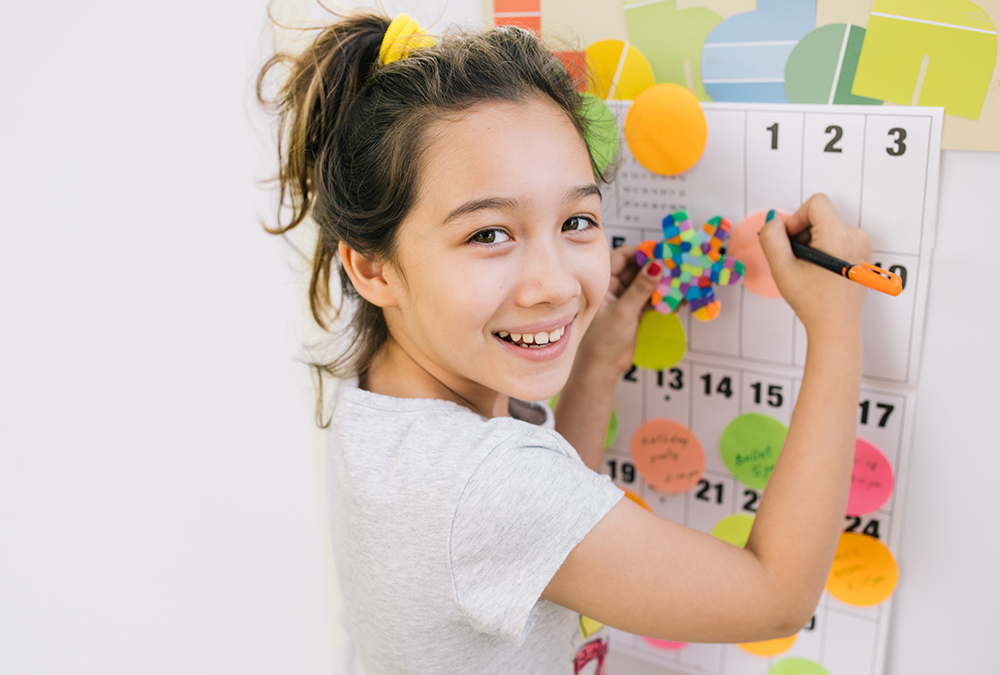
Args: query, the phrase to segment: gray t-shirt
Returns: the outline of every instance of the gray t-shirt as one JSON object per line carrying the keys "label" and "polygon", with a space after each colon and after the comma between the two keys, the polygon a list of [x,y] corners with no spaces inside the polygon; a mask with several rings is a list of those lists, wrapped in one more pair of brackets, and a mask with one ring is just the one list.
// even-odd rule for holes
{"label": "gray t-shirt", "polygon": [[580,654],[581,624],[579,615],[539,597],[568,554],[624,494],[608,480],[585,466],[573,448],[555,431],[522,420],[551,421],[551,414],[541,407],[515,402],[511,406],[512,417],[486,419],[455,403],[429,399],[398,399],[361,390],[354,384],[344,383],[337,389],[328,437],[328,491],[334,557],[342,596],[341,618],[348,638],[344,651],[347,672],[368,675],[413,674],[573,674],[575,663],[604,651],[592,641]]}

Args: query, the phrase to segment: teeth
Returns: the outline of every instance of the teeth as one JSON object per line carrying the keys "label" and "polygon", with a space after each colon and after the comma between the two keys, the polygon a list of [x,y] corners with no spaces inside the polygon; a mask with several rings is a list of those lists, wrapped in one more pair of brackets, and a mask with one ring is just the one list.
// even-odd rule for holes
{"label": "teeth", "polygon": [[527,344],[532,344],[534,341],[535,336],[532,334],[523,334],[522,337],[522,341]]}
{"label": "teeth", "polygon": [[499,337],[504,338],[505,338],[510,334],[506,331],[499,331],[498,333]]}
{"label": "teeth", "polygon": [[539,348],[562,338],[565,333],[565,326],[549,332],[543,331],[534,334],[528,333],[521,334],[517,333],[510,333],[506,331],[498,331],[497,335],[501,338],[505,339],[509,337],[509,341],[526,347],[535,348]]}
{"label": "teeth", "polygon": [[511,340],[514,342],[520,342],[522,337],[521,334],[514,333],[510,333]]}
{"label": "teeth", "polygon": [[545,332],[540,332],[535,335],[535,343],[541,345],[548,344],[550,340],[549,333]]}

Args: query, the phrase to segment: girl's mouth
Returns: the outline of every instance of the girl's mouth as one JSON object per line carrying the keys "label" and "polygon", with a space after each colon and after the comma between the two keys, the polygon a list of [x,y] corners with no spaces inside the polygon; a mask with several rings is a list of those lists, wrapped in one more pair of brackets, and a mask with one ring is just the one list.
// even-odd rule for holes
{"label": "girl's mouth", "polygon": [[538,349],[559,341],[565,333],[566,325],[550,332],[542,331],[534,333],[510,333],[506,331],[499,331],[495,334],[503,340],[523,348],[527,348]]}

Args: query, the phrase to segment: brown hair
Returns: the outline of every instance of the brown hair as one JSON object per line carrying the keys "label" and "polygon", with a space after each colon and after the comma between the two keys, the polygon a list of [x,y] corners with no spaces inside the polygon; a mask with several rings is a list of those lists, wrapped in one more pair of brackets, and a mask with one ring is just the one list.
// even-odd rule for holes
{"label": "brown hair", "polygon": [[[309,288],[310,311],[318,324],[326,330],[338,315],[345,295],[357,301],[348,330],[348,346],[330,362],[313,364],[320,372],[339,376],[364,374],[389,335],[381,309],[360,298],[340,265],[341,302],[334,305],[329,292],[331,270],[340,240],[366,257],[392,263],[396,230],[412,206],[417,192],[421,154],[426,148],[425,132],[430,123],[484,101],[521,102],[538,95],[562,108],[583,136],[585,128],[577,85],[557,58],[532,34],[515,27],[443,36],[436,46],[416,51],[405,59],[383,66],[377,56],[389,19],[373,14],[359,12],[324,29],[300,55],[277,54],[266,63],[257,79],[257,96],[262,104],[275,108],[280,117],[278,182],[280,186],[278,223],[267,232],[283,234],[299,225],[310,214],[318,227]],[[289,76],[271,101],[262,92],[268,74],[279,64],[289,65]],[[283,224],[281,216],[291,206],[291,218]]]}

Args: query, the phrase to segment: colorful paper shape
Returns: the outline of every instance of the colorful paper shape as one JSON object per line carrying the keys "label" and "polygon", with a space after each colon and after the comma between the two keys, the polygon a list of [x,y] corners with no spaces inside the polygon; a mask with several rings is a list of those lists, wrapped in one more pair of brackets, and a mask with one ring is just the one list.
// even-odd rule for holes
{"label": "colorful paper shape", "polygon": [[694,487],[703,475],[705,467],[705,456],[699,438],[688,428],[677,421],[665,419],[652,419],[640,426],[633,436],[630,446],[633,463],[647,484],[657,491],[669,494],[680,494]]}
{"label": "colorful paper shape", "polygon": [[697,163],[704,151],[707,141],[707,120],[696,96],[680,85],[665,83],[647,88],[639,94],[627,112],[624,127],[625,139],[635,159],[649,171],[663,175],[676,175],[689,169]]}
{"label": "colorful paper shape", "polygon": [[[745,264],[744,288],[764,297],[781,298],[781,294],[773,278],[767,259],[761,246],[758,234],[766,222],[766,212],[760,211],[749,216],[738,224],[733,230],[727,251],[728,255],[734,256]],[[781,211],[783,217],[787,219],[789,215]]]}
{"label": "colorful paper shape", "polygon": [[863,27],[850,24],[830,24],[819,27],[802,38],[792,51],[786,64],[784,85],[787,98],[791,103],[881,105],[881,100],[851,94],[859,57],[866,32]]}
{"label": "colorful paper shape", "polygon": [[644,641],[652,646],[665,651],[676,651],[688,646],[689,643],[681,642],[677,642],[645,637],[641,637]]}
{"label": "colorful paper shape", "polygon": [[722,17],[713,11],[703,7],[694,7],[678,10],[675,0],[664,0],[656,2],[625,0],[623,7],[630,42],[642,52],[650,63],[656,83],[674,83],[689,89],[702,101],[711,101],[702,83],[701,67],[702,45],[712,29],[722,21]]}
{"label": "colorful paper shape", "polygon": [[836,551],[834,561],[826,585],[826,590],[834,597],[844,603],[857,606],[868,606],[877,604],[887,599],[895,589],[898,579],[898,568],[892,553],[877,539],[866,535],[848,532],[842,534]]}
{"label": "colorful paper shape", "polygon": [[[618,422],[616,410],[613,407],[611,411],[611,416],[608,429],[606,433],[605,442],[605,448],[610,447],[613,443],[617,436],[618,430]],[[548,405],[554,412],[559,395],[558,393],[549,399]]]}
{"label": "colorful paper shape", "polygon": [[686,336],[680,319],[673,313],[667,315],[657,312],[648,312],[643,315],[639,325],[636,348],[633,363],[638,366],[649,370],[660,371],[671,368],[682,359],[687,349]]}
{"label": "colorful paper shape", "polygon": [[705,89],[713,101],[746,102],[787,102],[784,87],[785,66],[789,56],[800,39],[816,27],[816,8],[813,0],[758,0],[756,11],[737,14],[719,24],[706,38],[702,52],[702,72]]}
{"label": "colorful paper shape", "polygon": [[748,540],[753,525],[754,517],[748,514],[734,514],[723,518],[718,521],[711,531],[712,536],[725,541],[740,548],[744,548]]}
{"label": "colorful paper shape", "polygon": [[651,508],[642,497],[635,493],[627,489],[622,489],[626,497],[641,507],[648,511],[652,512]]}
{"label": "colorful paper shape", "polygon": [[589,75],[586,91],[602,99],[633,100],[643,91],[655,84],[652,67],[638,49],[619,40],[602,40],[591,45],[584,51]]}
{"label": "colorful paper shape", "polygon": [[817,663],[804,658],[788,658],[780,661],[773,666],[767,673],[767,675],[831,675],[827,670]]}
{"label": "colorful paper shape", "polygon": [[789,650],[797,639],[797,635],[792,635],[786,637],[762,641],[747,643],[742,643],[737,646],[749,653],[757,656],[768,657],[779,655]]}
{"label": "colorful paper shape", "polygon": [[513,26],[524,28],[538,35],[541,35],[541,0],[494,0],[494,19],[496,27]]}
{"label": "colorful paper shape", "polygon": [[713,285],[735,285],[742,281],[745,270],[743,263],[734,257],[721,254],[720,249],[728,238],[731,228],[729,221],[719,216],[714,217],[697,230],[685,211],[678,211],[662,220],[664,240],[659,242],[652,240],[641,243],[636,259],[640,266],[651,258],[658,260],[664,268],[663,277],[651,299],[654,308],[665,315],[674,312],[685,299],[689,303],[693,316],[702,321],[707,321],[719,316],[721,304],[715,295]]}
{"label": "colorful paper shape", "polygon": [[726,466],[735,477],[746,485],[759,490],[764,489],[780,454],[788,429],[783,423],[771,417],[758,413],[747,413],[734,418],[725,428],[720,439],[720,453]]}
{"label": "colorful paper shape", "polygon": [[861,438],[857,438],[851,486],[846,512],[846,516],[859,516],[877,511],[888,501],[894,486],[893,470],[885,455],[873,444]]}
{"label": "colorful paper shape", "polygon": [[581,636],[585,639],[590,637],[603,628],[604,624],[583,615],[579,615],[579,628]]}
{"label": "colorful paper shape", "polygon": [[587,124],[584,137],[591,155],[597,173],[602,174],[608,167],[614,159],[617,152],[619,128],[615,116],[604,102],[592,94],[586,94],[582,95],[581,113]]}
{"label": "colorful paper shape", "polygon": [[[996,62],[997,40],[995,23],[979,5],[963,0],[875,0],[869,21],[867,34],[861,51],[852,93],[885,100],[904,105],[914,103],[927,106],[944,106],[947,113],[978,120]],[[923,79],[917,92],[921,74]]]}

